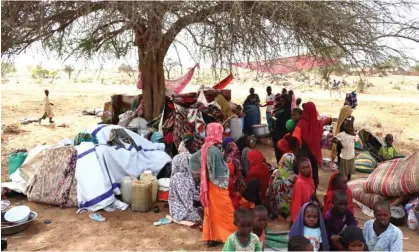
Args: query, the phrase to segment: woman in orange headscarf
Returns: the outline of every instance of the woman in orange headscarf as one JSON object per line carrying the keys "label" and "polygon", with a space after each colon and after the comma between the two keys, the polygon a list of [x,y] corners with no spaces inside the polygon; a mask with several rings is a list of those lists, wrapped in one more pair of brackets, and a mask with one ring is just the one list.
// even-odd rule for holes
{"label": "woman in orange headscarf", "polygon": [[270,172],[263,155],[260,151],[256,150],[251,150],[248,154],[248,158],[250,165],[249,172],[246,178],[246,183],[248,183],[253,180],[255,179],[259,181],[260,188],[259,193],[259,198],[263,203],[264,201],[266,196],[266,192],[269,186],[270,176]]}
{"label": "woman in orange headscarf", "polygon": [[204,209],[203,236],[203,240],[208,242],[208,246],[216,245],[216,242],[225,242],[229,236],[237,230],[234,224],[234,210],[232,202],[230,198],[228,187],[229,181],[229,171],[220,149],[217,145],[222,143],[223,126],[218,123],[211,123],[207,125],[205,142],[201,149],[201,170],[200,193],[200,199]]}

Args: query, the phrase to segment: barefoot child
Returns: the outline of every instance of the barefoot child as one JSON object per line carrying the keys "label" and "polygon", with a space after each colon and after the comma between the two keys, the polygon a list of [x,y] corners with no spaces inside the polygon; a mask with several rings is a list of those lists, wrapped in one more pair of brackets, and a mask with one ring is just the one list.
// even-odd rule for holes
{"label": "barefoot child", "polygon": [[265,230],[268,224],[269,219],[267,210],[264,206],[260,205],[257,205],[253,210],[253,233],[255,233],[259,238],[262,246],[262,250],[264,247],[264,243],[266,236],[266,232]]}
{"label": "barefoot child", "polygon": [[293,224],[290,231],[289,236],[291,238],[295,236],[303,236],[310,240],[314,248],[314,251],[329,251],[329,247],[327,233],[323,219],[319,208],[315,204],[308,202],[303,205],[296,220]]}
{"label": "barefoot child", "polygon": [[346,227],[355,226],[357,225],[357,222],[351,211],[348,208],[348,197],[345,191],[341,189],[334,191],[333,198],[333,207],[327,211],[324,215],[324,219],[326,228],[331,245],[331,250],[344,250],[344,246],[340,240],[340,236],[339,236]]}
{"label": "barefoot child", "polygon": [[347,177],[349,182],[350,178],[351,180],[351,176],[355,171],[355,141],[357,141],[357,137],[353,130],[352,122],[348,121],[344,121],[344,132],[340,132],[340,133],[336,135],[333,141],[338,144],[340,143],[343,147],[340,155],[339,172]]}
{"label": "barefoot child", "polygon": [[51,103],[49,99],[49,92],[50,91],[46,90],[44,91],[46,96],[44,100],[44,112],[43,116],[39,119],[39,124],[41,124],[41,121],[47,118],[48,116],[50,124],[55,122],[51,120],[54,116],[54,114],[52,110],[52,106],[55,105]]}
{"label": "barefoot child", "polygon": [[253,222],[253,218],[252,213],[250,209],[240,208],[234,211],[234,223],[238,230],[232,234],[228,237],[226,242],[223,248],[223,251],[262,251],[261,242],[260,244],[259,238],[256,234],[252,233]]}

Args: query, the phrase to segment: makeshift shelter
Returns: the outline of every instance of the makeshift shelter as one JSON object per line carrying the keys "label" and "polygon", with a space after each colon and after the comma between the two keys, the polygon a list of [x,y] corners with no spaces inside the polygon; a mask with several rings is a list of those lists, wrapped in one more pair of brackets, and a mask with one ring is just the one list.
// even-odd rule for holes
{"label": "makeshift shelter", "polygon": [[310,56],[294,56],[292,57],[281,58],[265,61],[257,61],[245,63],[233,63],[232,65],[237,67],[255,70],[259,72],[268,72],[274,74],[285,74],[298,71],[302,71],[335,63],[337,61],[333,59],[326,59],[318,58]]}
{"label": "makeshift shelter", "polygon": [[[185,75],[175,80],[167,80],[165,81],[165,85],[167,90],[174,93],[175,94],[180,94],[182,91],[192,79],[196,68],[199,68],[199,64],[197,64],[189,70]],[[140,72],[138,76],[137,84],[137,88],[142,90],[143,86],[141,72]]]}

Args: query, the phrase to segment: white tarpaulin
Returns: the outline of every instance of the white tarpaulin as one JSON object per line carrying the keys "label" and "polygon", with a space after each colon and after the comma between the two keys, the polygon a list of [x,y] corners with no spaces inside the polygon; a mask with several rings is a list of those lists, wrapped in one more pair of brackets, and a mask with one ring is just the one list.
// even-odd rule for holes
{"label": "white tarpaulin", "polygon": [[111,129],[123,127],[112,125],[100,125],[86,129],[85,133],[89,133],[97,137],[99,145],[95,146],[93,143],[85,142],[76,147],[78,153],[76,169],[76,178],[78,183],[77,190],[78,201],[80,209],[87,209],[91,211],[95,211],[103,208],[111,204],[116,200],[114,195],[120,195],[119,187],[123,177],[131,175],[138,177],[144,170],[151,170],[156,176],[164,166],[171,161],[170,156],[164,152],[164,144],[160,144],[152,143],[134,132],[124,129],[134,141],[138,148],[125,143],[125,148],[105,145],[109,139]]}

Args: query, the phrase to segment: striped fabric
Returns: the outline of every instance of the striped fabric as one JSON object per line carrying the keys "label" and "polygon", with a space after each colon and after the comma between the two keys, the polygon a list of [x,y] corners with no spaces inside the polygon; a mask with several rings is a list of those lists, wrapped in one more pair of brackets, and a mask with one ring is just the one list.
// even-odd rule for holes
{"label": "striped fabric", "polygon": [[372,155],[367,151],[366,152],[362,152],[358,154],[355,158],[355,169],[360,172],[366,173],[370,173],[373,171],[377,164],[376,161]]}
{"label": "striped fabric", "polygon": [[376,194],[366,193],[364,190],[364,186],[367,180],[368,179],[362,178],[359,179],[348,181],[348,187],[352,190],[353,198],[358,201],[367,206],[370,208],[373,208],[374,203],[380,200],[384,200],[387,198]]}
{"label": "striped fabric", "polygon": [[372,172],[368,178],[364,186],[365,192],[378,194],[389,197],[407,195],[419,192],[419,152],[417,152],[404,159],[397,159],[389,161],[383,163]]}

